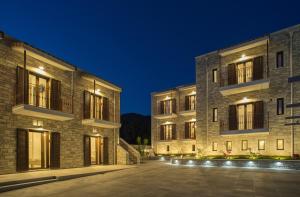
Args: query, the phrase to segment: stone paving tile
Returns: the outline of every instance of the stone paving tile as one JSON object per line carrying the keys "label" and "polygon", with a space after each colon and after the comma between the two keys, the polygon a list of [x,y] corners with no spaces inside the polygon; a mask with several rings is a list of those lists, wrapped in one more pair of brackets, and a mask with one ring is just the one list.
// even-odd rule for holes
{"label": "stone paving tile", "polygon": [[146,196],[153,197],[157,197],[198,196],[211,197],[215,196],[220,197],[226,196],[235,197],[241,196],[252,197],[264,197],[268,196],[275,197],[279,197],[300,196],[300,172],[294,171],[251,170],[245,169],[204,168],[198,167],[172,166],[160,162],[152,161],[134,168],[116,172],[71,180],[62,182],[58,182],[9,192],[0,194],[0,196],[11,197],[35,197],[39,196],[52,197],[61,197],[70,196],[74,197],[81,196],[91,197],[95,196],[132,197]]}

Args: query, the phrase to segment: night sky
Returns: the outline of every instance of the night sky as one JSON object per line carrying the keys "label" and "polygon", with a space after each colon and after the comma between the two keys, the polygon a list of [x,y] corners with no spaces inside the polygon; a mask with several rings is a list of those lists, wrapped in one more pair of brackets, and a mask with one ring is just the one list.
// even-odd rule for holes
{"label": "night sky", "polygon": [[209,0],[205,1],[145,0],[132,1],[128,0],[118,1],[62,1],[18,1],[9,0],[0,2],[0,29],[10,35],[44,50],[123,88],[121,100],[121,113],[133,112],[144,114],[150,114],[150,93],[178,86],[195,82],[195,68],[194,57],[201,54],[261,36],[280,29],[300,23],[300,1],[261,1],[217,1]]}

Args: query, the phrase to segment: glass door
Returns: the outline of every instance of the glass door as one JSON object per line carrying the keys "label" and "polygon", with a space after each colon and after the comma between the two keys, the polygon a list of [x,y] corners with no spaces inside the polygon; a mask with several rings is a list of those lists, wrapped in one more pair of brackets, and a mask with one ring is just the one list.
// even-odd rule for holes
{"label": "glass door", "polygon": [[29,131],[29,136],[28,134],[29,141],[28,139],[29,153],[29,169],[35,169],[44,168],[48,168],[49,166],[49,136],[48,132],[43,132]]}
{"label": "glass door", "polygon": [[91,163],[92,165],[96,165],[100,164],[100,137],[90,137],[91,155]]}

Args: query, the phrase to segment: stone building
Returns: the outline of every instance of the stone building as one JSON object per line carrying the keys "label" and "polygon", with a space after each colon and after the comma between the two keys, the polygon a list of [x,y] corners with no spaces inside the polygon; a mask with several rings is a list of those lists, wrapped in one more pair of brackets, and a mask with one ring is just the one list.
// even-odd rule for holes
{"label": "stone building", "polygon": [[59,168],[69,168],[103,164],[128,163],[128,153],[124,147],[120,147],[119,142],[120,114],[120,97],[121,89],[113,84],[81,70],[75,66],[30,45],[9,36],[1,32],[0,37],[0,111],[0,174],[36,169]]}
{"label": "stone building", "polygon": [[[300,154],[300,129],[299,125],[300,111],[300,95],[300,25],[296,25],[253,40],[201,55],[195,58],[196,64],[196,149],[208,155],[220,155],[224,154],[239,155],[247,155],[251,152],[266,155],[291,156]],[[157,120],[153,118],[152,132],[154,137],[153,145],[157,153],[167,153],[161,151],[156,142],[157,129]],[[157,102],[152,95],[153,111]],[[173,149],[180,149],[184,146],[178,145]]]}
{"label": "stone building", "polygon": [[152,147],[155,153],[160,154],[191,154],[195,153],[196,149],[196,135],[195,131],[196,119],[196,85],[189,85],[187,86],[181,86],[173,89],[160,92],[152,93],[152,116],[151,120],[152,138]]}

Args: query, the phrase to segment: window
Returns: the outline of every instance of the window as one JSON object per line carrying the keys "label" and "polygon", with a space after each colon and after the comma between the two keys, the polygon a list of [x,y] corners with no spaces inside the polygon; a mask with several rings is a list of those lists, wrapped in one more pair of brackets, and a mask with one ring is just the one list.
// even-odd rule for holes
{"label": "window", "polygon": [[195,139],[195,134],[196,122],[194,121],[192,122],[185,122],[185,139]]}
{"label": "window", "polygon": [[174,99],[170,99],[166,100],[160,101],[160,114],[168,114],[175,113],[176,111],[176,100]]}
{"label": "window", "polygon": [[190,96],[186,96],[185,99],[185,110],[187,111],[191,110],[195,110],[196,108],[196,95],[188,95]]}
{"label": "window", "polygon": [[242,140],[242,149],[243,151],[248,150],[248,141],[246,140]]}
{"label": "window", "polygon": [[212,81],[213,83],[217,83],[217,69],[213,69],[212,72]]}
{"label": "window", "polygon": [[213,108],[213,122],[217,122],[218,120],[218,109],[217,108]]}
{"label": "window", "polygon": [[160,132],[160,140],[173,140],[171,139],[175,138],[176,125],[174,124],[167,124],[165,125],[161,125],[160,128],[161,129]]}
{"label": "window", "polygon": [[276,66],[277,68],[284,67],[284,58],[283,51],[279,51],[281,52],[277,52],[276,57]]}
{"label": "window", "polygon": [[277,101],[277,115],[281,115],[284,114],[284,98],[278,98]]}
{"label": "window", "polygon": [[232,151],[232,141],[226,141],[226,151]]}
{"label": "window", "polygon": [[265,140],[258,140],[258,150],[265,150]]}
{"label": "window", "polygon": [[170,148],[168,144],[166,148],[167,152],[171,151],[170,150]]}
{"label": "window", "polygon": [[238,63],[237,66],[236,70],[237,74],[237,78],[238,84],[247,82],[252,81],[253,73],[253,63],[252,61],[248,61],[246,62]]}
{"label": "window", "polygon": [[282,139],[277,139],[277,150],[284,150],[284,140]]}
{"label": "window", "polygon": [[192,145],[192,151],[195,151],[195,145]]}
{"label": "window", "polygon": [[217,151],[218,146],[217,142],[213,142],[212,145],[212,151]]}
{"label": "window", "polygon": [[245,104],[239,105],[237,106],[237,110],[238,118],[237,116],[238,122],[238,130],[252,129],[253,127],[253,105],[251,102],[250,104]]}
{"label": "window", "polygon": [[29,99],[28,101],[30,105],[32,105],[44,108],[48,108],[49,106],[49,92],[50,94],[49,87],[49,79],[43,77],[32,73],[29,74],[28,83],[29,81],[28,88],[29,88],[28,91]]}

